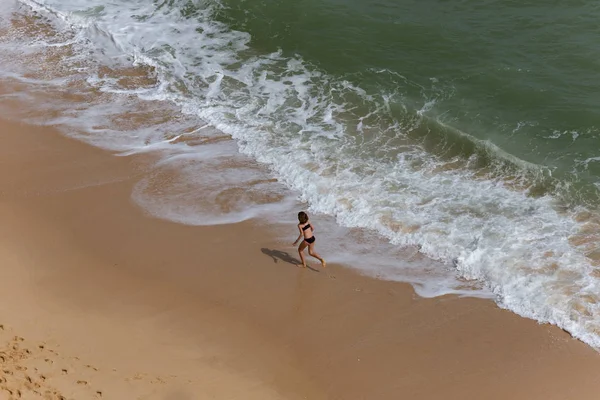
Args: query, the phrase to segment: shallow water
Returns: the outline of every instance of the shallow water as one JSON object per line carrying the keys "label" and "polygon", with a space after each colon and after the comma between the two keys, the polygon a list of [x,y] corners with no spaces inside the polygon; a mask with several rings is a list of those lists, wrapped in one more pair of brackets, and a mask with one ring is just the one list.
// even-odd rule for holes
{"label": "shallow water", "polygon": [[600,344],[597,298],[599,293],[597,240],[600,224],[596,209],[597,116],[594,107],[599,92],[594,80],[597,6],[584,1],[537,7],[504,1],[472,2],[313,2],[301,5],[282,2],[156,2],[137,0],[126,4],[54,0],[11,2],[13,9],[3,13],[0,47],[1,80],[16,89],[3,96],[29,105],[16,118],[62,126],[67,133],[96,145],[127,154],[150,151],[162,154],[154,172],[136,186],[132,198],[152,215],[188,224],[231,223],[250,218],[272,219],[276,230],[288,231],[295,211],[306,204],[324,225],[320,235],[331,239],[322,245],[334,261],[343,262],[381,278],[410,281],[423,296],[453,293],[482,296],[493,294],[498,304],[522,315],[561,326],[593,346]]}

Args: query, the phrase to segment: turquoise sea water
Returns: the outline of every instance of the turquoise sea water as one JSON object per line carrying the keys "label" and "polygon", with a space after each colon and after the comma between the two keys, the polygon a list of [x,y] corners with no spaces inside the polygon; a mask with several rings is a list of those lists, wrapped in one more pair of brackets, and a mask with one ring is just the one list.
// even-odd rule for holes
{"label": "turquoise sea water", "polygon": [[[187,224],[217,224],[292,212],[297,200],[322,219],[335,221],[338,226],[368,232],[381,247],[344,237],[347,248],[325,249],[341,260],[362,256],[360,248],[387,257],[385,263],[363,263],[360,267],[372,275],[409,281],[419,287],[434,287],[433,294],[462,293],[464,281],[478,282],[503,307],[539,321],[557,324],[593,346],[600,346],[600,217],[597,206],[600,171],[600,118],[595,107],[600,99],[597,50],[600,46],[600,6],[591,1],[535,2],[489,1],[262,1],[212,0],[198,1],[0,0],[9,10],[0,17],[0,79],[19,88],[12,96],[52,96],[52,101],[42,103],[47,117],[33,122],[67,126],[66,132],[97,145],[126,153],[151,151],[162,154],[156,175],[140,183],[131,197],[152,215]],[[428,266],[409,264],[390,249],[416,248],[431,260]],[[450,271],[460,280],[440,278]]]}

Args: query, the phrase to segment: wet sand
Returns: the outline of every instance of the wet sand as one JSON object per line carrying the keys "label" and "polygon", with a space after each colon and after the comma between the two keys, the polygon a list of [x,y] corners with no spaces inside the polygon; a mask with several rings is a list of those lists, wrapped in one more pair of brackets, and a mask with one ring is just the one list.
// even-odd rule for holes
{"label": "wet sand", "polygon": [[592,349],[556,327],[539,324],[499,308],[491,301],[448,296],[432,299],[420,299],[409,285],[372,279],[331,263],[325,271],[314,261],[311,269],[297,268],[297,255],[288,242],[295,240],[296,228],[291,225],[289,240],[283,241],[251,221],[233,225],[206,227],[185,226],[149,217],[130,200],[132,187],[151,167],[149,156],[120,157],[61,136],[55,130],[2,121],[0,127],[0,312],[0,398],[94,399],[436,399],[596,399],[600,386],[600,356]]}

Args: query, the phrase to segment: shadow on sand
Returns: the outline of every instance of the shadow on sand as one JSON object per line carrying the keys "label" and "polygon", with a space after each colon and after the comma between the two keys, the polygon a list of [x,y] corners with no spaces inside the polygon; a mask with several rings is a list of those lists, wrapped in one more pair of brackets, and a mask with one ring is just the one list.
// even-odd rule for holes
{"label": "shadow on sand", "polygon": [[[301,266],[301,262],[297,259],[293,257],[287,252],[282,251],[273,249],[263,248],[262,247],[261,252],[269,256],[273,259],[274,263],[278,263],[280,261],[291,264],[295,266]],[[321,272],[318,270],[313,268],[309,265],[307,265],[307,268],[315,272]]]}

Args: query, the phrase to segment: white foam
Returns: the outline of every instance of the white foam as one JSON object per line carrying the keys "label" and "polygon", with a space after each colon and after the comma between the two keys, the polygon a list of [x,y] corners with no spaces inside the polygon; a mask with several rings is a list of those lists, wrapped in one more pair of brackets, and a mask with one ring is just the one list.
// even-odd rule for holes
{"label": "white foam", "polygon": [[[376,232],[394,245],[415,248],[437,261],[440,269],[453,264],[463,277],[483,281],[501,306],[539,321],[557,324],[591,345],[600,346],[599,323],[600,310],[595,299],[600,291],[600,284],[585,253],[591,250],[571,243],[570,238],[583,228],[569,213],[558,211],[553,197],[533,198],[500,180],[482,177],[469,169],[444,168],[445,163],[409,140],[402,132],[417,127],[435,106],[435,98],[427,99],[417,115],[401,120],[392,112],[393,94],[369,92],[323,73],[297,57],[286,57],[280,52],[259,55],[249,47],[250,36],[211,19],[211,7],[200,10],[195,18],[183,19],[175,8],[157,10],[151,1],[134,0],[122,5],[106,5],[101,14],[79,12],[102,4],[96,0],[46,0],[35,3],[23,0],[41,11],[50,12],[77,31],[76,35],[99,63],[121,63],[128,58],[156,69],[157,86],[133,90],[120,89],[113,79],[92,78],[87,83],[98,86],[128,107],[132,94],[153,104],[170,101],[190,116],[198,117],[236,139],[241,152],[267,165],[283,184],[300,194],[312,212],[333,216],[339,225]],[[266,180],[264,169],[247,167],[247,161],[238,163],[233,170],[223,170],[223,163],[199,150],[186,148],[157,167],[155,174],[139,184],[133,197],[153,215],[184,223],[201,224],[229,223],[255,217],[273,206],[262,198],[278,198],[282,213],[295,206],[276,184]],[[95,144],[130,152],[163,150],[177,141],[170,139],[191,126],[176,127],[173,137],[163,133],[172,126],[151,123],[141,129],[96,128],[99,118],[113,112],[115,103],[81,110],[64,118],[88,123],[85,139]],[[460,290],[452,274],[432,270],[420,275],[413,273],[426,265],[393,262],[394,251],[382,262],[369,261],[370,273],[385,278],[411,280],[424,295],[454,293],[486,295],[484,290]],[[240,202],[223,205],[223,192],[249,188],[251,195]],[[521,162],[487,142],[478,144],[529,171],[539,167]],[[350,262],[361,257],[342,257],[347,248],[331,249],[339,261]],[[199,186],[213,194],[198,204]],[[132,18],[132,14],[150,16],[144,20]]]}

